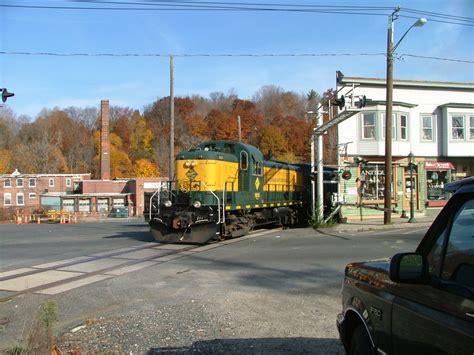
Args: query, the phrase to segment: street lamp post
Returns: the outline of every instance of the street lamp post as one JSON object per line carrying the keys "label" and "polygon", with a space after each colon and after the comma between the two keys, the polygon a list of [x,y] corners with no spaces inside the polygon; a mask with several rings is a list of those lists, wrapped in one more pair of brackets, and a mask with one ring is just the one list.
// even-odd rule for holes
{"label": "street lamp post", "polygon": [[387,48],[387,63],[386,86],[386,102],[385,125],[385,174],[384,197],[384,224],[391,224],[391,211],[392,185],[391,187],[392,179],[392,120],[393,92],[393,54],[398,46],[410,30],[414,27],[421,27],[428,21],[424,18],[420,18],[411,26],[407,30],[397,43],[393,46],[394,28],[394,22],[398,17],[400,9],[398,6],[389,17],[388,25]]}
{"label": "street lamp post", "polygon": [[412,223],[416,222],[414,215],[414,187],[413,172],[415,168],[414,160],[414,156],[412,152],[411,151],[408,157],[409,157],[409,161],[410,181],[410,218],[408,222]]}

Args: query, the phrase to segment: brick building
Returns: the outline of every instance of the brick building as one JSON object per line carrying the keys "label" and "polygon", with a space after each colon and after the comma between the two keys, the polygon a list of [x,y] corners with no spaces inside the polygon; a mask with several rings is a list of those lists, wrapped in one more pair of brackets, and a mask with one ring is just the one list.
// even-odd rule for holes
{"label": "brick building", "polygon": [[16,170],[10,174],[0,174],[0,206],[4,212],[7,210],[13,212],[17,210],[21,210],[27,213],[31,213],[42,208],[55,207],[59,207],[58,199],[52,199],[48,198],[52,194],[63,195],[72,194],[79,189],[81,181],[90,180],[92,174],[24,174]]}

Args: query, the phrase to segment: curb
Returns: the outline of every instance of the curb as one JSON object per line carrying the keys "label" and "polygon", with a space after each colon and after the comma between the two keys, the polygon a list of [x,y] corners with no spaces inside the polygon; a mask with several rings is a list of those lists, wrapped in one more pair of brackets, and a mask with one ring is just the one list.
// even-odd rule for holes
{"label": "curb", "polygon": [[336,232],[360,232],[369,231],[397,229],[405,229],[418,228],[429,227],[433,222],[417,222],[415,223],[404,223],[400,224],[380,225],[359,225],[361,226],[355,225],[347,226],[341,225],[334,227],[323,228],[319,228],[315,229],[316,231],[325,232],[331,231]]}

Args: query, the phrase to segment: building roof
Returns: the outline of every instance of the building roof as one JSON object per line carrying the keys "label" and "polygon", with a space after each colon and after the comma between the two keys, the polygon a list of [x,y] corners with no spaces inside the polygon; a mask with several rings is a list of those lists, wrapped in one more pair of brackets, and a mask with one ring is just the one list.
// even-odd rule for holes
{"label": "building roof", "polygon": [[440,107],[458,108],[474,108],[474,104],[470,103],[447,103],[439,106]]}
{"label": "building roof", "polygon": [[[418,80],[414,80],[394,79],[394,87],[419,87],[432,88],[447,89],[470,90],[474,90],[474,82],[450,82],[436,81]],[[345,76],[342,72],[338,71],[336,76],[338,85],[345,84],[356,84],[372,86],[386,86],[386,79],[384,78],[353,77]]]}
{"label": "building roof", "polygon": [[[418,106],[419,105],[405,102],[397,101],[393,101],[393,106],[400,106],[404,107],[411,108]],[[386,105],[386,101],[384,100],[367,100],[366,106]]]}
{"label": "building roof", "polygon": [[41,177],[68,177],[79,178],[83,176],[87,176],[90,177],[92,173],[81,173],[59,174],[48,174],[38,173],[40,174],[32,173],[21,173],[16,170],[14,171],[16,172],[9,174],[0,174],[0,177],[6,178],[17,177],[23,178],[28,177],[40,178]]}

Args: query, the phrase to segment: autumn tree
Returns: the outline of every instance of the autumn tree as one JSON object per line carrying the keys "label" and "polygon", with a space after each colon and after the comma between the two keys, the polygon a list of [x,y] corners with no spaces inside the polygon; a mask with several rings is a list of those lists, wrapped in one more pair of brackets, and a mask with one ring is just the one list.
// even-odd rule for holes
{"label": "autumn tree", "polygon": [[7,149],[0,149],[0,174],[2,174],[10,172],[14,169],[13,168],[11,164],[12,155],[12,151],[11,151]]}
{"label": "autumn tree", "polygon": [[71,119],[79,125],[83,127],[90,132],[92,132],[100,127],[100,117],[98,108],[89,106],[83,108],[74,106],[70,106],[63,110]]}
{"label": "autumn tree", "polygon": [[259,128],[263,127],[263,116],[259,113],[257,111],[255,103],[245,100],[236,99],[233,104],[232,109],[231,116],[235,121],[238,115],[241,119],[242,140],[250,144],[255,145],[257,144]]}
{"label": "autumn tree", "polygon": [[0,149],[8,149],[12,147],[14,143],[16,132],[18,129],[16,121],[16,116],[10,108],[6,107],[0,107]]}
{"label": "autumn tree", "polygon": [[156,165],[152,161],[145,159],[138,159],[133,165],[133,176],[138,177],[156,177],[160,176],[159,172]]}
{"label": "autumn tree", "polygon": [[209,94],[210,98],[211,110],[215,110],[227,112],[231,111],[233,106],[234,101],[238,99],[237,95],[233,89],[230,89],[226,95],[222,92],[213,92]]}
{"label": "autumn tree", "polygon": [[207,115],[206,120],[209,128],[209,132],[211,139],[216,140],[237,140],[238,136],[237,127],[237,122],[230,113],[224,112],[216,110],[213,110]]}
{"label": "autumn tree", "polygon": [[155,136],[151,128],[147,125],[147,121],[137,111],[132,118],[132,129],[130,139],[130,155],[133,160],[142,159],[154,159],[154,144]]}
{"label": "autumn tree", "polygon": [[276,126],[266,125],[260,131],[258,145],[263,154],[270,155],[267,153],[271,152],[272,157],[277,160],[281,160],[283,155],[288,152],[288,142],[282,132],[280,128]]}
{"label": "autumn tree", "polygon": [[265,124],[270,124],[272,120],[275,116],[291,116],[303,118],[305,117],[306,109],[306,99],[303,95],[299,95],[293,92],[284,90],[281,87],[273,85],[267,85],[258,90],[256,94],[252,97],[255,103],[259,112],[263,115]]}

